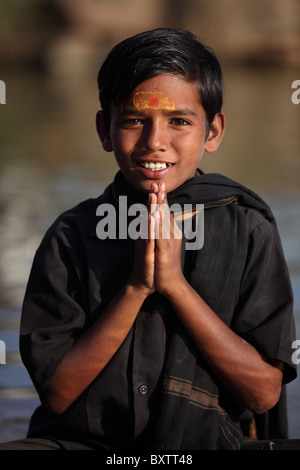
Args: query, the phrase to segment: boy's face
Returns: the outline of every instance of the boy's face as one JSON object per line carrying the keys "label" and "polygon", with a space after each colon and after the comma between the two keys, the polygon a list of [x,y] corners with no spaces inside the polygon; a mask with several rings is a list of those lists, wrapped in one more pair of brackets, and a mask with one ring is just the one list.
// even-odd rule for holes
{"label": "boy's face", "polygon": [[135,89],[130,98],[124,105],[122,109],[117,109],[113,106],[111,111],[110,130],[106,130],[103,123],[103,116],[99,112],[98,119],[98,131],[105,150],[114,152],[118,164],[128,182],[141,192],[148,193],[151,184],[164,182],[168,193],[193,177],[202,157],[204,151],[211,152],[216,150],[222,138],[224,130],[224,117],[221,113],[215,117],[207,139],[206,118],[205,112],[201,104],[196,83],[188,83],[178,76],[163,74],[143,82]]}

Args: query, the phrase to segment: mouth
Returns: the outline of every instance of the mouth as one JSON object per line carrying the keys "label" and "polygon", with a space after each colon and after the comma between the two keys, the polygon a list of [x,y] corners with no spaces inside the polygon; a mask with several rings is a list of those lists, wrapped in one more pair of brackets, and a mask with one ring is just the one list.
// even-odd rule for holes
{"label": "mouth", "polygon": [[164,170],[168,168],[173,166],[175,164],[163,162],[144,161],[140,161],[139,164],[140,167],[154,172]]}

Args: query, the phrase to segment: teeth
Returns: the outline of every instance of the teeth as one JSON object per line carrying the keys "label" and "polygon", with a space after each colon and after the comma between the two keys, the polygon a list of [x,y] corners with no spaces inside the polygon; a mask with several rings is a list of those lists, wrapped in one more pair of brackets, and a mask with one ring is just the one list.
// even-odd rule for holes
{"label": "teeth", "polygon": [[140,165],[143,167],[148,169],[149,168],[154,171],[156,171],[161,170],[166,168],[171,165],[163,162],[155,162],[149,161],[151,162],[140,162]]}

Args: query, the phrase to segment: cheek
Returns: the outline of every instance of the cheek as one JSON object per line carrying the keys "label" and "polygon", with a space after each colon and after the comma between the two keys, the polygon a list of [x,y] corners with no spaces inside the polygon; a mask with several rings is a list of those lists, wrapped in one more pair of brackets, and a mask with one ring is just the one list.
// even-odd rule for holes
{"label": "cheek", "polygon": [[134,147],[135,143],[135,140],[132,135],[123,132],[119,132],[111,135],[111,139],[114,152],[120,154],[124,156],[129,155],[132,151]]}
{"label": "cheek", "polygon": [[199,139],[195,140],[191,139],[184,139],[177,148],[181,157],[182,162],[188,167],[190,166],[197,165],[201,159],[203,154],[205,145],[200,141],[199,143]]}
{"label": "cheek", "polygon": [[197,154],[202,152],[204,148],[206,138],[205,137],[205,129],[200,126],[196,126],[192,131],[182,133],[180,136],[176,136],[176,138],[174,141],[174,145],[177,145],[182,151],[187,150],[193,154]]}

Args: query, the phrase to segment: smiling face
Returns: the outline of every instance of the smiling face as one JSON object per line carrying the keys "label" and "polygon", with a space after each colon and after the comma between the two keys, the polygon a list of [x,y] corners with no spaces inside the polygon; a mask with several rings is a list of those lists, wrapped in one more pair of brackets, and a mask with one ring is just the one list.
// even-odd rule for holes
{"label": "smiling face", "polygon": [[97,114],[97,127],[104,149],[108,151],[114,151],[116,160],[121,170],[128,182],[141,192],[145,193],[149,192],[151,184],[164,182],[168,193],[193,177],[202,157],[204,151],[212,152],[217,149],[222,138],[224,130],[224,117],[222,113],[216,115],[207,137],[206,118],[205,112],[200,102],[197,84],[184,81],[181,77],[168,74],[162,74],[141,83],[134,91],[126,103],[119,110],[112,106],[109,131],[105,127],[102,112]]}

